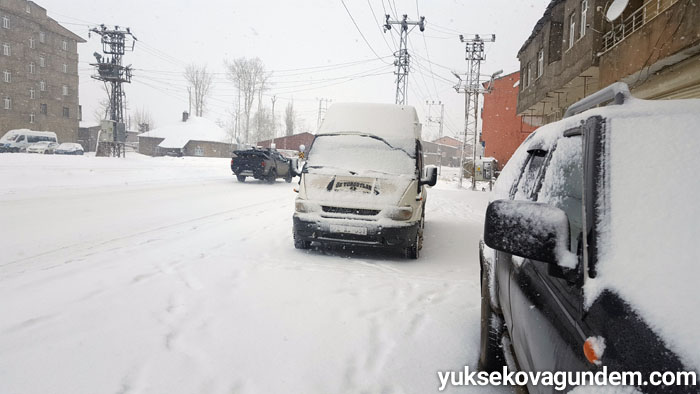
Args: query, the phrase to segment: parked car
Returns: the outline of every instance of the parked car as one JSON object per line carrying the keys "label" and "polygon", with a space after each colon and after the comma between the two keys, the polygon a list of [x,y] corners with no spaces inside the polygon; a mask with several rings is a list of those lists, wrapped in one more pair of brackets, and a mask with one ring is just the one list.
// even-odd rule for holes
{"label": "parked car", "polygon": [[293,218],[294,247],[301,249],[308,249],[312,242],[324,244],[350,244],[388,248],[401,251],[407,258],[416,259],[422,247],[427,186],[434,186],[437,180],[437,167],[424,166],[421,139],[421,125],[414,107],[389,104],[337,103],[330,107],[309,150],[308,158],[303,168]]}
{"label": "parked car", "polygon": [[[619,82],[571,106],[562,120],[540,127],[525,140],[503,170],[495,186],[496,199],[488,206],[480,252],[481,278],[481,336],[479,368],[486,371],[500,370],[506,364],[526,372],[559,371],[640,371],[646,380],[653,371],[700,371],[700,343],[697,339],[700,306],[695,279],[698,273],[700,211],[697,207],[698,182],[696,172],[700,165],[700,145],[697,126],[700,122],[700,100],[670,100],[648,101],[632,98],[626,85]],[[699,391],[683,386],[639,386],[643,392],[686,393]],[[530,393],[555,393],[555,388],[530,384],[526,387]],[[610,101],[615,105],[592,108]],[[661,159],[674,163],[667,168]]]}
{"label": "parked car", "polygon": [[245,182],[246,177],[252,177],[259,180],[264,180],[270,183],[274,183],[276,179],[282,178],[289,183],[295,175],[292,168],[293,160],[283,156],[274,149],[258,148],[253,148],[246,150],[238,150],[233,152],[231,162],[231,170],[240,182]]}
{"label": "parked car", "polygon": [[26,153],[34,153],[49,154],[53,154],[55,150],[59,143],[47,141],[42,141],[29,145],[26,149]]}
{"label": "parked car", "polygon": [[82,145],[75,143],[62,143],[57,146],[54,152],[55,154],[74,155],[83,155],[84,151]]}
{"label": "parked car", "polygon": [[18,129],[14,130],[9,130],[0,140],[0,152],[24,152],[29,145],[39,142],[45,141],[57,143],[57,138],[56,133],[52,132],[37,131],[33,131],[26,129]]}

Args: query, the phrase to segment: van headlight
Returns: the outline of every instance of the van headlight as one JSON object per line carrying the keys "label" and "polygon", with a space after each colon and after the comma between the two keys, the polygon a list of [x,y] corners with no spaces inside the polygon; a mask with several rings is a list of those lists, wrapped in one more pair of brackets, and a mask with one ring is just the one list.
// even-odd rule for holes
{"label": "van headlight", "polygon": [[318,205],[302,200],[297,200],[295,203],[295,211],[299,213],[309,213],[318,211]]}
{"label": "van headlight", "polygon": [[395,208],[390,208],[387,213],[387,217],[396,220],[408,220],[412,217],[413,213],[413,208],[409,206],[405,207]]}

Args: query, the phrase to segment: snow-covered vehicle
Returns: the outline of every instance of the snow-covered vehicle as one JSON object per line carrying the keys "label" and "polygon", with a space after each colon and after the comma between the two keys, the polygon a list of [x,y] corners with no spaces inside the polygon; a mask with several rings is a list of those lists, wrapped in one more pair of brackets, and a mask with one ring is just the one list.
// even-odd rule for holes
{"label": "snow-covered vehicle", "polygon": [[62,143],[57,146],[54,152],[55,154],[72,155],[83,155],[84,151],[83,146],[78,143]]}
{"label": "snow-covered vehicle", "polygon": [[9,130],[0,140],[0,151],[5,152],[24,152],[28,146],[35,143],[44,141],[56,143],[57,141],[57,137],[55,132],[37,131],[33,131],[26,129]]}
{"label": "snow-covered vehicle", "polygon": [[311,242],[376,246],[399,249],[409,258],[417,258],[422,247],[427,192],[426,187],[435,185],[438,171],[433,165],[424,168],[421,141],[421,125],[414,107],[388,104],[337,103],[329,108],[309,151],[308,157],[302,171],[293,220],[294,246],[300,249],[310,248]]}
{"label": "snow-covered vehicle", "polygon": [[26,149],[26,153],[53,154],[58,144],[55,142],[42,141],[29,145]]}
{"label": "snow-covered vehicle", "polygon": [[240,182],[245,182],[246,177],[252,177],[259,180],[264,180],[270,183],[274,183],[276,179],[281,178],[290,183],[294,175],[292,167],[292,160],[282,155],[274,149],[253,148],[246,150],[238,150],[233,152],[231,162],[231,170]]}
{"label": "snow-covered vehicle", "polygon": [[[700,166],[700,100],[638,100],[631,96],[626,84],[616,83],[571,106],[562,120],[541,127],[525,140],[503,170],[493,190],[496,196],[487,209],[483,242],[480,247],[482,301],[480,369],[487,371],[500,370],[505,365],[527,372],[554,371],[638,371],[650,384],[653,372],[700,371],[700,343],[697,332],[700,321],[696,279],[700,274],[700,245],[697,171]],[[645,393],[697,393],[698,387],[679,385],[655,386],[631,382]],[[529,393],[555,393],[555,387],[528,383]],[[666,167],[658,159],[669,158],[673,165]],[[593,108],[611,101],[609,106]]]}

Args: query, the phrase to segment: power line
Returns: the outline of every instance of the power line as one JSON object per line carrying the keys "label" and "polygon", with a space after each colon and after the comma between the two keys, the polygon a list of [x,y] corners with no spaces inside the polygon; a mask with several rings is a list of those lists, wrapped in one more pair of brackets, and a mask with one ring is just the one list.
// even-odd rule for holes
{"label": "power line", "polygon": [[[377,58],[383,61],[384,61],[382,57],[377,54],[377,53],[367,40],[364,35],[355,21],[355,20],[346,5],[344,1],[345,0],[341,0],[341,2],[351,20],[364,41]],[[388,63],[386,64],[390,64],[392,63]]]}

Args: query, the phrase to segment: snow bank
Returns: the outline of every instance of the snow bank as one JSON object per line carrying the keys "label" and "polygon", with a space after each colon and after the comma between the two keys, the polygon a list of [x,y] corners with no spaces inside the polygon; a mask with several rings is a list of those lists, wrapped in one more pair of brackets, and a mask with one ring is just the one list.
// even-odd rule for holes
{"label": "snow bank", "polygon": [[144,137],[165,138],[158,146],[164,148],[182,148],[191,140],[217,142],[230,142],[230,138],[225,130],[212,121],[201,117],[191,117],[185,122],[180,122],[154,129],[144,133],[139,134],[139,137]]}

